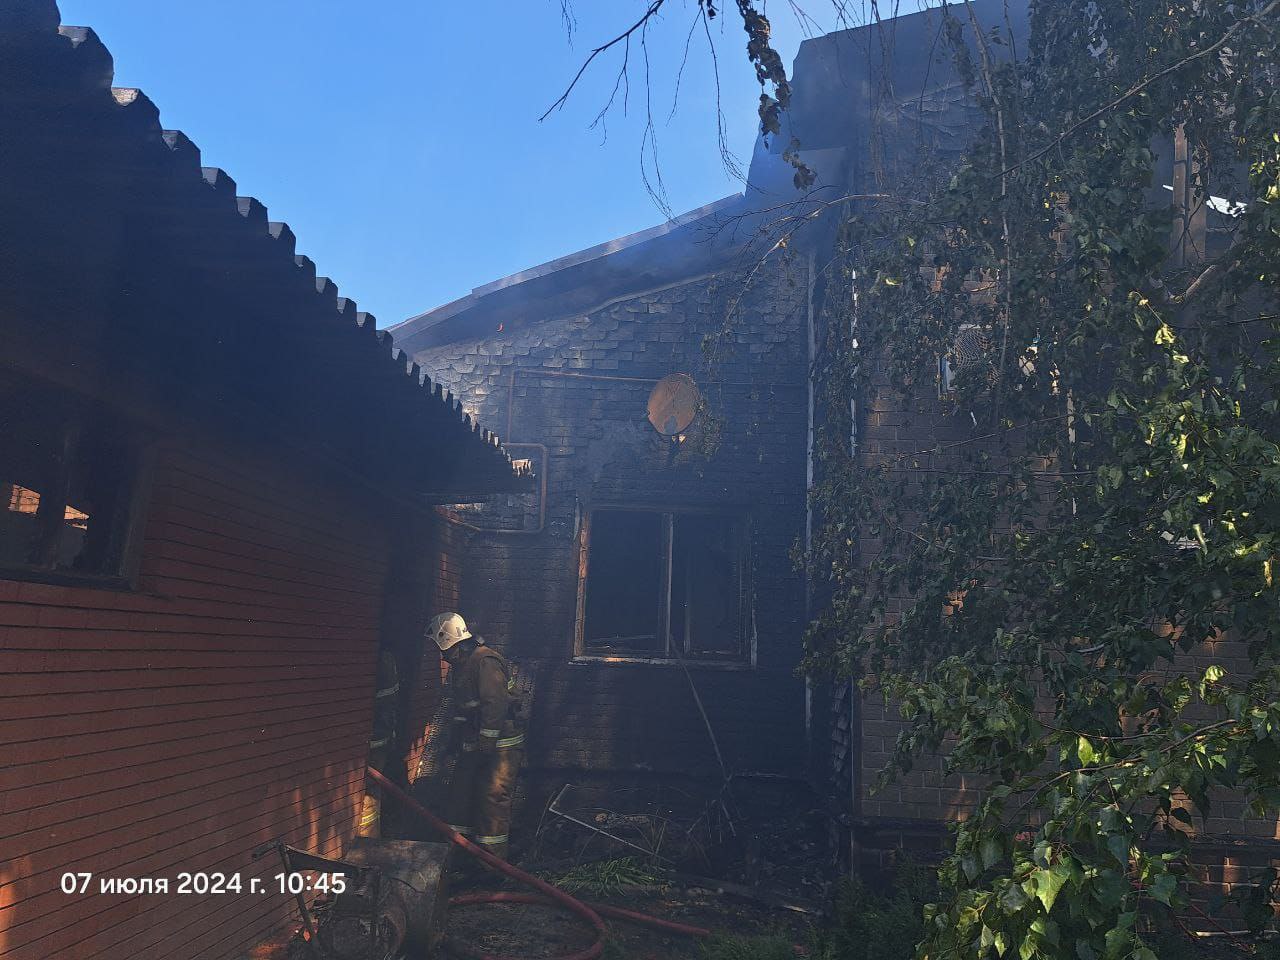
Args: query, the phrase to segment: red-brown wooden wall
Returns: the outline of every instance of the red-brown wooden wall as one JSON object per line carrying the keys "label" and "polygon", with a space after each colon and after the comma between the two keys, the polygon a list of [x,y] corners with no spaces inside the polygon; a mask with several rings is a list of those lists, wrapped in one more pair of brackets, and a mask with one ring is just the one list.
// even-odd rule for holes
{"label": "red-brown wooden wall", "polygon": [[[75,960],[80,958],[204,960],[234,957],[287,922],[292,901],[278,894],[199,896],[172,893],[178,871],[223,871],[270,878],[280,869],[274,855],[251,864],[249,851],[276,836],[308,849],[337,855],[352,833],[362,789],[388,546],[384,528],[362,505],[363,496],[288,458],[172,449],[162,450],[154,473],[137,591],[125,592],[0,581],[0,956],[6,960]],[[96,892],[98,876],[170,878],[169,895],[109,895]],[[61,894],[58,880],[67,871],[92,871],[95,886],[84,896]],[[431,708],[419,698],[419,717]]]}

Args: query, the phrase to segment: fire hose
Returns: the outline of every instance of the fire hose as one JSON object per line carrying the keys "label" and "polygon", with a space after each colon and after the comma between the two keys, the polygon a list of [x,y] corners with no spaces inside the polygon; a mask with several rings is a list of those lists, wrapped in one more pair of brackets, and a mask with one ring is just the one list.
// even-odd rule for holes
{"label": "fire hose", "polygon": [[[595,938],[591,945],[573,953],[555,957],[550,960],[596,960],[601,955],[607,934],[601,915],[638,923],[666,932],[696,937],[711,936],[710,930],[664,920],[638,912],[603,905],[587,904],[549,883],[528,873],[485,850],[456,831],[377,770],[370,766],[366,769],[369,777],[408,810],[469,855],[477,859],[486,866],[535,890],[536,894],[504,893],[479,893],[460,896],[450,901],[451,905],[462,906],[486,903],[554,903],[582,918],[593,928]],[[475,954],[481,960],[525,960],[521,958]]]}

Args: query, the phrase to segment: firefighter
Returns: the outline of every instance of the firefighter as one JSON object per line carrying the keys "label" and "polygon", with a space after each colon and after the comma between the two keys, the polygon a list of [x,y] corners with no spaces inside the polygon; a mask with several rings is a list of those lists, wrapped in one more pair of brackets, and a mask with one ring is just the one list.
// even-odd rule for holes
{"label": "firefighter", "polygon": [[454,612],[435,616],[427,630],[450,665],[449,682],[455,711],[451,748],[458,752],[447,791],[446,814],[452,827],[504,860],[507,855],[513,793],[523,751],[524,735],[518,720],[518,704],[514,695],[514,672],[506,660],[479,637],[471,635],[463,618]]}

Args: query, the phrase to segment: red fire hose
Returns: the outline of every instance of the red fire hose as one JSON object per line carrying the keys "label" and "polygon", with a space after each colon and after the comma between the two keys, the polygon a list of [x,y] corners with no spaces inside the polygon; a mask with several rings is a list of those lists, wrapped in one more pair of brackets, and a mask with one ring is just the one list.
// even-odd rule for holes
{"label": "red fire hose", "polygon": [[[459,905],[499,902],[518,903],[544,903],[549,901],[564,907],[588,922],[595,932],[595,939],[590,946],[574,953],[557,957],[552,960],[597,960],[603,949],[606,933],[601,914],[641,923],[669,932],[700,937],[710,936],[710,930],[671,922],[623,909],[585,904],[562,890],[522,870],[490,853],[458,833],[373,767],[367,767],[369,777],[417,816],[464,851],[491,869],[510,877],[534,889],[541,895],[504,893],[473,894],[456,898],[452,903]],[[520,958],[479,955],[482,960],[524,960]]]}

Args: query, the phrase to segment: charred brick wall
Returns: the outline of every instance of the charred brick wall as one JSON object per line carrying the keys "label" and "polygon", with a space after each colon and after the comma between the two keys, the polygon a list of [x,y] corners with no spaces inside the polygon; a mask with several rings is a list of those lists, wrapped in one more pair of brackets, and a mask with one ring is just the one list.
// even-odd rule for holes
{"label": "charred brick wall", "polygon": [[[726,305],[740,285],[712,277],[622,298],[584,315],[553,318],[420,352],[415,359],[522,454],[519,444],[540,445],[538,469],[546,474],[545,524],[537,530],[539,511],[528,504],[518,533],[476,529],[486,525],[512,527],[513,500],[458,515],[456,528],[467,538],[457,607],[483,636],[534,676],[529,759],[534,767],[642,770],[719,775],[711,743],[684,673],[677,663],[610,662],[575,656],[580,526],[585,513],[600,504],[733,510],[750,529],[754,663],[689,666],[728,764],[736,770],[802,773],[804,758],[804,685],[794,676],[804,624],[804,583],[789,554],[804,532],[807,417],[806,385],[808,275],[804,265],[768,268],[726,323]],[[656,381],[673,372],[687,372],[700,383],[708,406],[685,444],[676,449],[647,422],[646,401]],[[702,345],[708,334],[719,344],[715,366],[709,370]]]}

